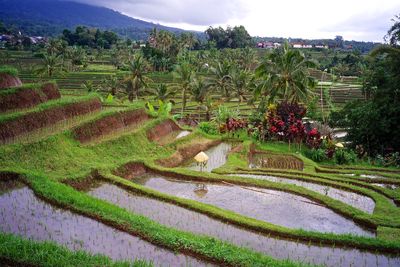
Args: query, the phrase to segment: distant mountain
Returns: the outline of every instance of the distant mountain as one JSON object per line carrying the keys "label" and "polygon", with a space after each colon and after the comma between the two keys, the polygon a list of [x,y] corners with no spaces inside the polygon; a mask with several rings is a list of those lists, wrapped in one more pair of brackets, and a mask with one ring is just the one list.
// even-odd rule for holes
{"label": "distant mountain", "polygon": [[60,34],[64,28],[73,29],[79,25],[103,29],[104,30],[113,30],[121,35],[136,39],[146,40],[151,29],[155,28],[171,31],[176,33],[185,31],[181,29],[168,27],[133,18],[107,8],[94,6],[70,1],[50,0],[0,0],[0,21],[7,26],[28,35],[52,36]]}

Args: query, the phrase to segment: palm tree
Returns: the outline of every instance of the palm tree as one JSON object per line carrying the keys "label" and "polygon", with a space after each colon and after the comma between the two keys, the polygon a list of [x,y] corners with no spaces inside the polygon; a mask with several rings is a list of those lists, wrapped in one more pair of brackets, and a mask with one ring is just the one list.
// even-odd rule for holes
{"label": "palm tree", "polygon": [[247,100],[246,96],[246,93],[250,91],[250,89],[254,87],[254,82],[253,75],[249,72],[245,70],[238,69],[234,69],[231,73],[232,83],[232,87],[234,90],[234,96],[238,98],[238,105],[239,107],[242,102]]}
{"label": "palm tree", "polygon": [[302,101],[307,102],[311,94],[312,94],[311,89],[315,87],[316,83],[314,79],[309,76],[308,68],[315,67],[315,63],[306,59],[304,55],[298,50],[290,49],[288,43],[285,43],[282,47],[267,55],[264,61],[256,68],[256,76],[262,79],[261,89],[267,94],[269,95],[269,100],[274,101],[275,97],[279,97],[287,101],[296,102]]}
{"label": "palm tree", "polygon": [[69,48],[66,53],[67,54],[67,58],[71,60],[71,62],[73,69],[74,70],[78,69],[79,64],[80,65],[84,65],[84,67],[87,63],[87,55],[85,50],[81,47],[74,46],[70,48]]}
{"label": "palm tree", "polygon": [[125,79],[127,83],[127,88],[126,88],[128,95],[128,99],[132,102],[134,98],[138,99],[140,89],[147,87],[147,83],[150,79],[146,77],[145,76],[147,65],[146,67],[146,62],[142,56],[143,55],[137,54],[129,65],[130,73]]}
{"label": "palm tree", "polygon": [[206,111],[206,115],[208,120],[209,120],[209,109],[208,105],[204,104],[207,103],[209,98],[208,97],[208,90],[210,86],[210,85],[206,83],[204,79],[200,79],[194,78],[191,85],[191,91],[192,99],[198,103],[198,105],[199,113],[198,111],[199,119],[200,121],[200,110],[202,109]]}
{"label": "palm tree", "polygon": [[246,71],[250,71],[251,68],[256,61],[256,55],[255,50],[249,47],[247,47],[243,49],[242,48],[239,57],[240,64]]}
{"label": "palm tree", "polygon": [[156,40],[157,48],[158,48],[165,54],[170,48],[174,41],[174,36],[169,32],[163,30],[158,33],[158,37]]}
{"label": "palm tree", "polygon": [[154,96],[154,100],[160,100],[164,102],[175,94],[175,92],[171,90],[170,89],[166,84],[162,83],[156,86],[156,88],[152,88],[148,89],[148,92],[152,94]]}
{"label": "palm tree", "polygon": [[59,39],[51,38],[45,46],[46,49],[48,54],[57,54],[59,55],[65,53],[65,50],[67,46],[67,43],[61,39]]}
{"label": "palm tree", "polygon": [[181,110],[182,116],[185,110],[186,106],[187,98],[187,94],[190,89],[192,80],[194,75],[194,72],[192,67],[189,63],[185,62],[181,62],[180,64],[176,65],[175,69],[173,73],[175,79],[180,82],[180,87],[182,91],[182,112]]}
{"label": "palm tree", "polygon": [[85,81],[85,82],[81,84],[81,88],[86,91],[89,92],[93,92],[97,90],[95,85],[94,84],[92,80],[89,80]]}
{"label": "palm tree", "polygon": [[389,40],[389,43],[393,46],[398,46],[400,43],[400,13],[399,15],[395,15],[395,18],[391,20],[395,23],[393,24],[389,30],[386,36],[384,37],[386,41]]}
{"label": "palm tree", "polygon": [[37,70],[37,73],[42,76],[53,77],[54,74],[59,73],[64,71],[64,63],[62,58],[59,54],[58,56],[54,54],[49,54],[45,53],[43,57],[41,64]]}
{"label": "palm tree", "polygon": [[232,78],[230,73],[231,71],[231,67],[230,63],[226,60],[225,59],[222,63],[218,62],[216,68],[212,67],[211,66],[210,71],[212,75],[209,79],[209,82],[210,86],[218,90],[228,99],[229,99],[230,95],[230,89],[232,88],[232,84],[231,82]]}
{"label": "palm tree", "polygon": [[121,82],[120,81],[116,76],[112,75],[110,77],[103,80],[102,83],[101,90],[106,92],[114,96],[117,94],[121,86]]}

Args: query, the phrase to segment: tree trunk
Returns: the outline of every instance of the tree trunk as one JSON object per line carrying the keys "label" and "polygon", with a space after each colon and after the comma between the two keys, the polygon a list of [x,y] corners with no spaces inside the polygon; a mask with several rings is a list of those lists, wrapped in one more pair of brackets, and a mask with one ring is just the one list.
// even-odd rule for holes
{"label": "tree trunk", "polygon": [[186,106],[186,88],[183,88],[182,91],[182,108],[181,115],[183,116]]}
{"label": "tree trunk", "polygon": [[128,98],[130,102],[133,102],[134,96],[133,91],[132,91],[128,94]]}
{"label": "tree trunk", "polygon": [[136,100],[138,100],[139,90],[139,88],[137,87],[135,87],[134,90]]}

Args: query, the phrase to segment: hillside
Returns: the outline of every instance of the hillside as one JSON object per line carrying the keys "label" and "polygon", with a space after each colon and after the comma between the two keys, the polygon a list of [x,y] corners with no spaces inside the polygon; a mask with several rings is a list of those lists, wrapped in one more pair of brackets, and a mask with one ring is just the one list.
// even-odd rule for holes
{"label": "hillside", "polygon": [[61,33],[63,29],[67,28],[72,29],[79,25],[103,29],[112,30],[122,35],[135,39],[146,39],[150,30],[156,27],[160,29],[176,32],[182,32],[183,30],[164,26],[129,17],[118,12],[107,8],[93,6],[85,4],[67,1],[41,0],[0,0],[0,20],[6,25],[29,35],[53,36]]}

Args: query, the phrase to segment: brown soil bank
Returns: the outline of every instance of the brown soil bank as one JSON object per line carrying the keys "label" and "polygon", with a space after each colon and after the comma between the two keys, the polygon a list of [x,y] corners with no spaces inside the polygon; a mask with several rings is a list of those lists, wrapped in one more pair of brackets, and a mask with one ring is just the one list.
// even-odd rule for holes
{"label": "brown soil bank", "polygon": [[152,141],[159,142],[162,138],[167,136],[175,131],[180,131],[181,129],[175,122],[169,119],[157,125],[148,131],[147,134],[148,139]]}
{"label": "brown soil bank", "polygon": [[7,91],[0,92],[0,112],[5,112],[20,109],[29,108],[53,99],[59,99],[61,96],[58,89],[57,85],[53,83],[47,83],[42,85],[36,85],[39,87],[26,88],[22,87],[11,90],[9,94]]}
{"label": "brown soil bank", "polygon": [[134,110],[119,112],[115,113],[87,123],[74,129],[73,133],[76,139],[83,143],[88,142],[92,140],[97,139],[103,136],[122,129],[129,127],[133,127],[149,119],[149,115],[145,111],[144,109],[137,109],[139,110]]}
{"label": "brown soil bank", "polygon": [[198,142],[194,142],[178,147],[176,152],[168,158],[157,160],[157,163],[164,167],[176,167],[180,165],[185,161],[193,157],[198,153],[202,151],[204,151],[212,147],[221,143],[221,141],[219,140],[213,140],[204,139],[200,140],[196,141]]}
{"label": "brown soil bank", "polygon": [[118,168],[114,171],[113,170],[113,174],[124,178],[128,180],[132,180],[135,177],[141,176],[147,172],[147,169],[145,165],[141,163],[134,162],[130,162]]}
{"label": "brown soil bank", "polygon": [[5,143],[17,137],[52,125],[65,120],[78,116],[90,113],[101,109],[101,104],[100,99],[96,98],[80,102],[67,104],[50,108],[44,110],[27,113],[12,119],[0,122],[0,143]]}
{"label": "brown soil bank", "polygon": [[6,89],[6,88],[22,86],[22,83],[20,79],[19,78],[9,74],[5,73],[0,73],[0,89]]}

